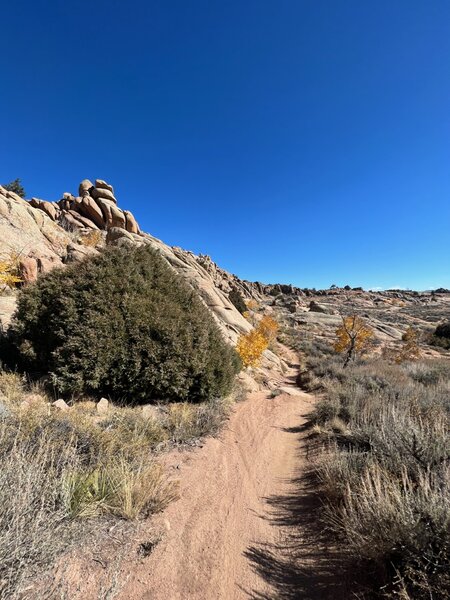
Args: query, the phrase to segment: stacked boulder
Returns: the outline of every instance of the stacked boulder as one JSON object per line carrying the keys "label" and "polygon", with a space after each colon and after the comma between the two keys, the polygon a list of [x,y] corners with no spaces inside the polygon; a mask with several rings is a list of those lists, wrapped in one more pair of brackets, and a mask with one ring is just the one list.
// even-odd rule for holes
{"label": "stacked boulder", "polygon": [[108,230],[114,227],[124,230],[132,234],[141,234],[138,224],[131,212],[121,210],[117,205],[117,201],[114,195],[113,187],[103,180],[97,179],[94,184],[86,178],[79,185],[78,197],[65,192],[62,199],[57,202],[50,202],[34,198],[30,202],[31,206],[39,209],[46,213],[52,220],[58,223],[65,229],[71,229],[76,231],[81,229],[94,230]]}

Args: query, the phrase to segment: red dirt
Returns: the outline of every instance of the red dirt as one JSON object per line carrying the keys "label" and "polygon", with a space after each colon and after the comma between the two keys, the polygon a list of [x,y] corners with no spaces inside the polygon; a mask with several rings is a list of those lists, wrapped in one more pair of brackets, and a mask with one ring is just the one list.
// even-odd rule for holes
{"label": "red dirt", "polygon": [[[333,558],[314,526],[317,504],[308,490],[305,421],[315,398],[296,388],[294,383],[297,370],[294,365],[285,376],[272,375],[272,382],[286,391],[272,399],[269,391],[254,393],[236,406],[218,438],[208,438],[202,447],[191,451],[171,452],[164,461],[180,482],[180,496],[162,514],[139,524],[134,533],[115,529],[108,542],[103,541],[95,550],[87,543],[82,555],[69,557],[53,577],[53,585],[64,588],[65,597],[75,600],[180,600],[301,599],[348,598],[338,594]],[[144,541],[158,539],[158,532],[164,531],[158,544],[150,544],[149,556],[138,555],[138,549]]]}
{"label": "red dirt", "polygon": [[304,423],[306,414],[311,410],[311,397],[294,388],[292,381],[296,373],[292,370],[282,385],[292,387],[292,391],[270,399],[268,392],[252,393],[247,400],[236,407],[225,429],[218,439],[208,439],[201,450],[183,456],[180,466],[180,500],[171,504],[163,515],[170,529],[151,555],[130,574],[130,578],[117,597],[121,600],[129,599],[156,600],[199,600],[248,598],[248,593],[254,590],[264,593],[271,592],[271,586],[262,580],[246,554],[257,544],[278,544],[284,532],[264,516],[267,511],[264,499],[286,493],[298,471],[302,458],[298,452],[298,433],[294,430]]}

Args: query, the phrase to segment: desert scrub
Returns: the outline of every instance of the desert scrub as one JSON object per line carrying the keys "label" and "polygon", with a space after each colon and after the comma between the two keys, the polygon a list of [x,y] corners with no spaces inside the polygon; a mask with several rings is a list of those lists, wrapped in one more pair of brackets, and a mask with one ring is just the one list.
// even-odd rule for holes
{"label": "desert scrub", "polygon": [[321,382],[321,394],[312,417],[316,432],[324,436],[324,451],[318,460],[317,469],[324,506],[322,516],[326,525],[337,534],[344,550],[343,555],[372,565],[376,570],[378,581],[374,586],[379,597],[417,599],[449,597],[450,520],[448,508],[450,503],[449,472],[450,441],[448,435],[450,403],[450,362],[443,360],[419,361],[391,364],[379,358],[361,360],[344,367],[333,355],[314,352],[307,362],[313,377]]}
{"label": "desert scrub", "polygon": [[210,313],[197,296],[165,262],[156,252],[148,247],[120,249],[108,249],[98,256],[62,270],[54,270],[21,292],[13,322],[11,338],[27,369],[33,372],[48,373],[58,393],[73,396],[85,394],[97,396],[102,395],[124,402],[133,403],[187,401],[194,403],[228,395],[241,364],[236,353],[224,340]]}
{"label": "desert scrub", "polygon": [[[83,531],[101,528],[105,518],[138,519],[160,510],[177,495],[176,485],[165,476],[152,451],[162,436],[167,440],[168,434],[163,426],[146,416],[139,407],[135,409],[134,420],[130,416],[131,408],[112,409],[111,423],[100,418],[94,402],[78,403],[65,412],[52,408],[49,399],[35,388],[30,388],[18,374],[0,372],[0,459],[2,467],[0,471],[0,599],[9,600],[23,598],[22,591],[34,576],[41,574],[73,542],[79,542]],[[81,528],[80,519],[86,521]]]}
{"label": "desert scrub", "polygon": [[228,297],[230,301],[241,314],[245,314],[247,310],[247,306],[242,295],[238,289],[236,288],[235,288],[230,291]]}
{"label": "desert scrub", "polygon": [[50,440],[42,438],[38,441],[24,441],[16,437],[12,428],[7,425],[4,418],[0,423],[0,455],[2,467],[0,471],[0,598],[9,600],[17,597],[29,578],[46,568],[69,543],[74,532],[74,527],[61,499],[61,486],[60,479],[73,460],[70,450],[56,453]]}

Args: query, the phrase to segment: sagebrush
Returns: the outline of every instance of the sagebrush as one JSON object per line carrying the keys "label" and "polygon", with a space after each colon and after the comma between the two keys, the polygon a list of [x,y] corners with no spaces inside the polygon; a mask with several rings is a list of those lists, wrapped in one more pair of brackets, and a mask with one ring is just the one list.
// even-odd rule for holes
{"label": "sagebrush", "polygon": [[443,360],[415,361],[392,364],[377,356],[357,361],[344,368],[340,359],[323,346],[320,351],[314,350],[306,358],[309,370],[305,384],[321,391],[312,419],[315,424],[315,430],[328,441],[317,469],[325,502],[323,516],[327,525],[339,535],[345,554],[360,562],[370,562],[377,570],[376,594],[383,597],[413,599],[444,599],[450,596],[449,560],[450,556],[449,514],[450,496],[449,462],[450,362]]}

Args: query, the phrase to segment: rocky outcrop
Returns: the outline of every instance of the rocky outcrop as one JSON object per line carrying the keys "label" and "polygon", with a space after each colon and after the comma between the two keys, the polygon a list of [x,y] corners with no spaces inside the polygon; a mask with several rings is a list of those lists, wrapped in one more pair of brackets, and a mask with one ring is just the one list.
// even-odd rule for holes
{"label": "rocky outcrop", "polygon": [[228,340],[235,344],[240,334],[251,330],[251,326],[228,299],[228,293],[234,288],[240,289],[244,297],[256,297],[263,291],[256,285],[245,282],[219,268],[210,258],[175,247],[171,247],[150,235],[143,233],[132,213],[118,207],[113,187],[104,180],[97,179],[94,184],[87,178],[80,183],[77,197],[66,191],[58,202],[50,202],[36,198],[28,202],[0,187],[0,254],[12,251],[22,254],[20,269],[23,280],[27,283],[33,281],[40,273],[69,262],[84,260],[87,256],[97,253],[97,249],[76,242],[78,233],[82,237],[92,231],[98,231],[104,244],[117,246],[146,244],[156,249],[166,260],[196,291],[211,311]]}
{"label": "rocky outcrop", "polygon": [[71,240],[69,235],[54,220],[50,214],[53,203],[45,203],[45,208],[38,210],[30,203],[13,193],[0,186],[0,255],[4,260],[12,257],[18,261],[20,273],[25,282],[31,282],[41,273],[48,271],[57,266],[62,265],[67,256],[67,247]]}
{"label": "rocky outcrop", "polygon": [[70,193],[64,193],[62,198],[57,202],[49,202],[35,198],[31,198],[30,205],[42,211],[66,230],[107,230],[113,227],[118,227],[135,234],[140,234],[139,226],[131,213],[120,209],[117,205],[113,187],[103,180],[97,179],[94,185],[89,179],[85,179],[79,184],[78,196],[74,196]]}
{"label": "rocky outcrop", "polygon": [[337,310],[323,304],[317,302],[313,300],[314,301],[311,301],[309,305],[309,309],[312,313],[313,312],[332,315],[338,314]]}

